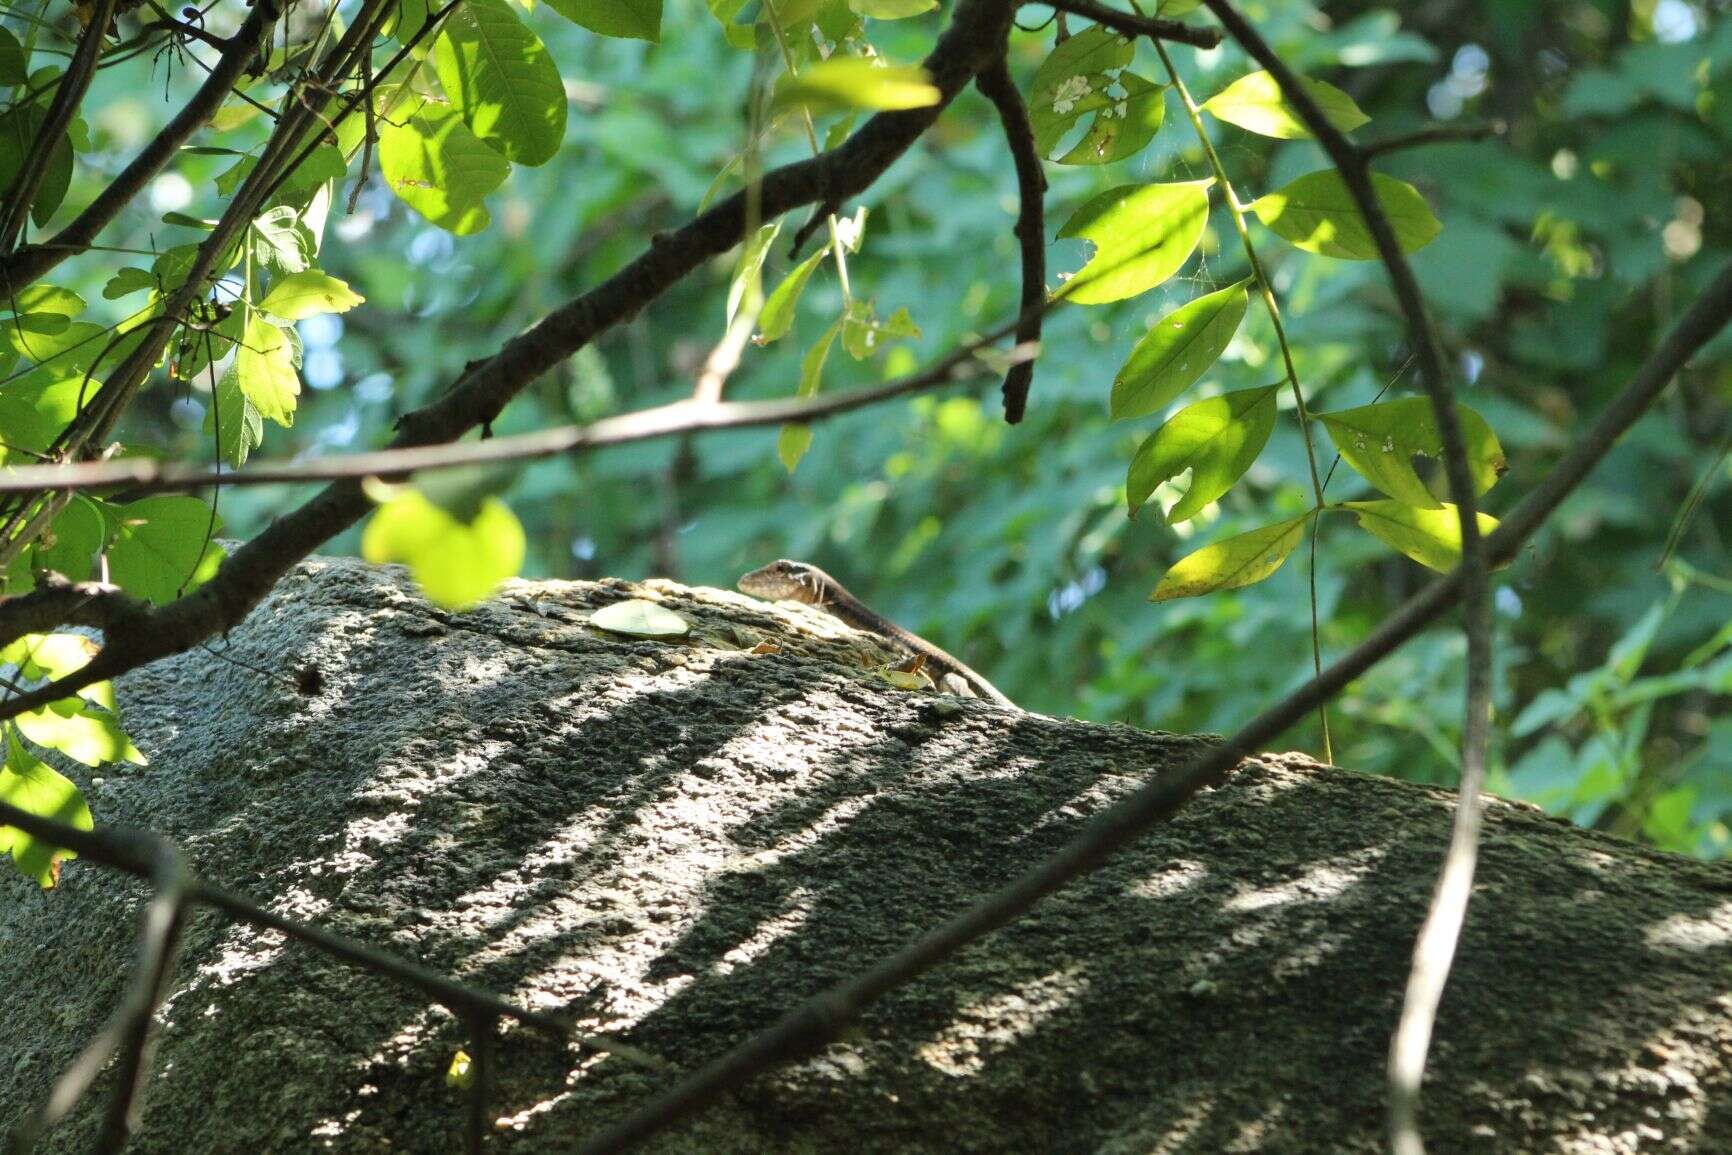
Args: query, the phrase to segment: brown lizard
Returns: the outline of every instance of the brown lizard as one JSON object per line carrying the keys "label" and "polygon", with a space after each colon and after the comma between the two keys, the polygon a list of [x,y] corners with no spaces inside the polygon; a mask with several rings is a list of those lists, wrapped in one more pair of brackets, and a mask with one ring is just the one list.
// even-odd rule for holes
{"label": "brown lizard", "polygon": [[874,612],[826,572],[813,565],[783,559],[746,574],[737,583],[741,592],[768,600],[792,600],[823,610],[850,626],[898,644],[941,674],[940,684],[952,692],[981,697],[1020,712],[1020,708],[982,676],[945,651]]}

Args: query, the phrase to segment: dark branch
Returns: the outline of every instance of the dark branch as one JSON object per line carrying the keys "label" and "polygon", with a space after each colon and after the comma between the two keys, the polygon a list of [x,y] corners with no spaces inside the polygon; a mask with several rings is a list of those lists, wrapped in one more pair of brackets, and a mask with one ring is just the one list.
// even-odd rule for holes
{"label": "dark branch", "polygon": [[[1045,274],[1044,197],[1047,186],[1027,110],[1016,88],[1003,56],[976,76],[976,86],[996,107],[1015,167],[1019,194],[1019,213],[1015,229],[1021,254],[1021,321],[1016,331],[1018,345],[1028,350],[1038,349],[1043,312],[1040,306],[1046,297]],[[1022,420],[1034,371],[1033,355],[1018,360],[1007,372],[1002,388],[1006,422],[1014,425]]]}
{"label": "dark branch", "polygon": [[[1439,617],[1461,596],[1465,570],[1458,568],[1409,599],[1349,653],[1198,759],[1141,789],[1098,816],[1058,854],[869,970],[824,992],[587,1141],[579,1150],[584,1155],[624,1151],[686,1118],[782,1060],[809,1053],[835,1038],[866,1006],[1026,912],[1047,895],[1104,863],[1113,853],[1176,812],[1199,791],[1222,784],[1241,760],[1266,746]],[[1681,366],[1732,318],[1732,266],[1730,262],[1590,431],[1486,541],[1487,553],[1496,562],[1509,561],[1618,438],[1659,394]]]}
{"label": "dark branch", "polygon": [[11,252],[30,214],[31,207],[53,154],[82,102],[97,72],[103,46],[114,17],[117,0],[96,0],[86,27],[20,168],[9,189],[4,205],[0,210],[0,253]]}
{"label": "dark branch", "polygon": [[[409,961],[322,929],[281,916],[236,893],[188,875],[183,899],[213,907],[239,922],[284,934],[358,967],[391,977],[422,991],[427,997],[463,1018],[509,1018],[569,1039],[588,1051],[610,1054],[647,1069],[666,1070],[666,1061],[613,1039],[576,1033],[567,1018],[519,1007],[484,991],[477,990]],[[0,801],[0,827],[12,826],[50,844],[72,850],[81,857],[138,876],[152,877],[159,864],[150,848],[161,841],[152,836],[99,827],[88,831],[62,824]]]}
{"label": "dark branch", "polygon": [[1367,160],[1390,153],[1437,143],[1480,141],[1486,138],[1504,136],[1508,126],[1502,119],[1481,123],[1454,125],[1440,125],[1360,145],[1361,153]]}
{"label": "dark branch", "polygon": [[1143,36],[1187,44],[1202,48],[1214,48],[1222,41],[1222,35],[1218,30],[1190,25],[1176,20],[1146,17],[1140,14],[1124,12],[1090,0],[1036,0],[1042,6],[1051,7],[1060,12],[1078,15],[1130,37]]}
{"label": "dark branch", "polygon": [[[0,470],[0,493],[124,488],[131,494],[189,490],[218,485],[226,487],[306,483],[377,476],[395,479],[426,471],[458,467],[525,461],[593,448],[712,430],[816,422],[901,397],[971,380],[984,370],[975,355],[1028,322],[1021,317],[961,346],[918,373],[877,386],[803,399],[708,403],[684,400],[588,423],[484,440],[392,449],[302,461],[256,464],[237,472],[176,465],[149,458],[122,459]],[[52,596],[42,590],[0,603],[0,643],[8,638],[7,612],[30,615],[20,633],[52,628],[55,610],[81,604],[63,579]],[[94,592],[119,593],[113,588],[86,583],[78,588],[87,599]],[[1033,351],[1012,351],[1012,359],[1033,357]],[[87,611],[89,617],[109,612],[98,606]]]}

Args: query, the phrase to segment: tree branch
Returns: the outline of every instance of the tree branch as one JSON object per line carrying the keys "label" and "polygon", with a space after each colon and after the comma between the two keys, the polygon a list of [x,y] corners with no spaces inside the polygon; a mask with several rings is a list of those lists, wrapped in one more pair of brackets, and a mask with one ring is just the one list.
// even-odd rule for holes
{"label": "tree branch", "polygon": [[[695,1113],[778,1062],[810,1052],[834,1039],[865,1007],[1032,908],[1041,899],[1105,862],[1114,852],[1177,811],[1198,792],[1222,784],[1243,758],[1261,749],[1439,617],[1461,596],[1466,571],[1458,567],[1408,600],[1351,651],[1215,747],[1176,772],[1150,783],[1101,814],[1053,857],[858,976],[826,990],[584,1143],[580,1155],[598,1155],[626,1150]],[[1496,562],[1509,561],[1618,438],[1663,390],[1679,368],[1732,318],[1732,266],[1730,262],[1587,434],[1486,541],[1487,553]]]}
{"label": "tree branch", "polygon": [[[675,231],[660,235],[649,250],[596,288],[567,303],[464,374],[441,399],[401,419],[394,449],[452,442],[469,430],[491,422],[519,391],[605,330],[628,318],[707,261],[740,243],[749,218],[746,192],[729,197]],[[0,708],[0,718],[17,709],[32,709],[84,686],[181,651],[239,623],[292,565],[365,515],[372,506],[357,480],[344,478],[276,522],[226,560],[216,575],[198,590],[151,613],[148,630],[140,631],[123,653],[111,647],[82,670]],[[867,188],[922,135],[979,70],[995,60],[1007,34],[1013,8],[1002,0],[960,0],[949,25],[924,63],[941,98],[929,107],[876,114],[838,149],[768,172],[757,189],[753,220],[770,219],[806,203],[836,203]],[[254,179],[269,179],[263,160],[235,198],[238,203]],[[368,7],[353,29],[366,28]]]}
{"label": "tree branch", "polygon": [[1130,37],[1143,36],[1187,44],[1202,48],[1214,48],[1220,44],[1222,36],[1218,30],[1190,25],[1175,20],[1147,17],[1137,13],[1127,13],[1090,0],[1028,0],[1061,12],[1080,16]]}
{"label": "tree branch", "polygon": [[281,10],[280,0],[256,0],[245,21],[235,33],[211,73],[182,109],[76,218],[46,242],[22,247],[0,259],[0,291],[15,293],[51,271],[64,260],[86,250],[106,226],[115,219],[178,152],[182,145],[215,115],[249,63],[267,40]]}
{"label": "tree branch", "polygon": [[[566,1017],[524,1008],[454,980],[415,963],[329,931],[279,915],[234,892],[187,875],[184,883],[183,900],[210,906],[233,919],[308,944],[351,965],[388,976],[417,989],[461,1018],[508,1018],[571,1040],[587,1051],[610,1054],[647,1069],[664,1070],[670,1065],[663,1059],[610,1038],[576,1033]],[[14,827],[53,845],[74,851],[81,857],[134,875],[152,877],[159,864],[149,847],[164,844],[158,837],[102,827],[87,831],[47,819],[0,800],[0,827]]]}
{"label": "tree branch", "polygon": [[117,0],[95,0],[90,12],[90,18],[64,74],[0,210],[0,252],[11,252],[29,216],[32,204],[53,155],[94,79],[106,37],[114,19]]}
{"label": "tree branch", "polygon": [[[969,381],[985,371],[976,354],[1028,323],[1022,316],[962,345],[918,373],[880,385],[813,397],[741,402],[704,402],[686,399],[593,422],[471,442],[450,442],[296,461],[256,464],[235,472],[137,458],[0,469],[0,494],[23,491],[67,491],[122,488],[137,494],[221,486],[225,488],[381,477],[395,479],[439,469],[520,462],[588,449],[712,430],[816,422],[897,398]],[[18,632],[36,632],[53,627],[55,610],[81,605],[74,588],[87,600],[96,594],[124,596],[116,588],[87,583],[74,587],[60,578],[51,596],[45,589],[0,602],[0,644],[8,638],[8,611],[27,622]],[[1021,344],[1009,356],[1018,364],[1036,354]],[[90,618],[112,611],[98,606],[85,611]],[[1040,315],[1059,302],[1042,302],[1034,310]]]}
{"label": "tree branch", "polygon": [[1456,125],[1439,125],[1365,144],[1360,147],[1361,154],[1367,160],[1390,153],[1437,143],[1478,141],[1507,134],[1507,124],[1500,118],[1488,122]]}
{"label": "tree branch", "polygon": [[[1015,168],[1019,194],[1019,213],[1015,228],[1021,256],[1021,321],[1016,331],[1019,346],[1038,350],[1043,312],[1040,306],[1046,297],[1045,274],[1044,196],[1047,186],[1028,113],[1017,90],[1003,55],[976,76],[976,85],[997,110]],[[1034,371],[1034,356],[1019,359],[1006,373],[1002,388],[1006,422],[1014,425],[1022,420]]]}

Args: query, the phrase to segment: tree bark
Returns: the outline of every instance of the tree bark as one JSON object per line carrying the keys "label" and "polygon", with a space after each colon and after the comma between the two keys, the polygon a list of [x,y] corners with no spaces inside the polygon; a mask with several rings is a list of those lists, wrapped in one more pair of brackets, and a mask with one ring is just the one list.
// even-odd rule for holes
{"label": "tree bark", "polygon": [[[145,826],[178,840],[200,876],[539,1009],[574,1014],[585,1032],[617,1034],[687,1071],[1040,860],[1110,800],[1186,760],[1206,739],[1009,713],[990,704],[894,687],[871,669],[893,655],[819,612],[667,583],[517,583],[485,607],[453,616],[427,606],[397,571],[326,558],[299,567],[223,645],[132,673],[119,688],[129,727],[153,764],[74,774],[103,822]],[[1106,867],[872,1010],[849,1039],[775,1073],[651,1147],[666,1152],[1373,1152],[1382,1145],[1385,1049],[1453,807],[1447,793],[1321,766],[1292,754],[1262,756]],[[1424,1105],[1426,1131],[1437,1152],[1725,1152],[1732,1142],[1732,869],[1663,855],[1496,801],[1489,807],[1479,886],[1441,1019]],[[409,988],[201,912],[192,919],[145,1091],[136,1151],[455,1151],[461,1144],[467,1104],[444,1078],[466,1029]],[[8,992],[0,1066],[0,1123],[26,1113],[109,1012],[127,978],[140,884],[75,860],[46,896],[15,875],[0,881],[0,988]],[[672,1079],[507,1023],[497,1039],[490,1151],[564,1150]],[[631,595],[658,599],[694,624],[683,640],[626,639],[586,624],[595,608]],[[48,1138],[46,1150],[87,1150],[102,1116],[99,1097]],[[309,696],[294,680],[310,664],[322,683]]]}

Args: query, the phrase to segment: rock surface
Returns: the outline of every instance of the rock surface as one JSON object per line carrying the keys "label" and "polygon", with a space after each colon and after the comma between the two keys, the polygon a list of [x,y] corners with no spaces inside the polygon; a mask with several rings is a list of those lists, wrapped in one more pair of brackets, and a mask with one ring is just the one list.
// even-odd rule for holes
{"label": "rock surface", "polygon": [[[149,827],[179,840],[205,878],[534,1006],[567,1012],[690,1069],[802,998],[894,949],[1050,853],[1104,804],[1197,751],[1198,739],[1002,712],[989,704],[894,688],[866,668],[889,655],[820,613],[665,583],[525,583],[461,616],[432,610],[395,570],[318,559],[298,569],[229,641],[134,674],[120,687],[128,722],[151,766],[77,773],[101,821]],[[1357,1152],[1381,1149],[1384,1050],[1452,808],[1446,794],[1282,756],[1260,758],[1098,872],[874,1009],[848,1040],[762,1080],[653,1147],[666,1152]],[[1732,870],[1661,855],[1494,802],[1461,961],[1445,1002],[1424,1113],[1435,1152],[1732,1152]],[[191,924],[132,1150],[150,1152],[451,1151],[461,1149],[465,1103],[444,1079],[464,1029],[412,990],[203,912]],[[100,867],[75,861],[48,895],[8,871],[0,886],[0,988],[8,992],[0,1065],[0,1123],[20,1118],[103,1020],[126,980],[141,886]],[[502,1037],[491,1151],[561,1151],[668,1080],[513,1027]],[[656,598],[694,623],[689,638],[658,642],[607,635],[584,624],[596,608],[629,596]],[[49,1136],[49,1151],[89,1150],[101,1099]],[[308,697],[293,682],[309,664],[322,684]]]}

